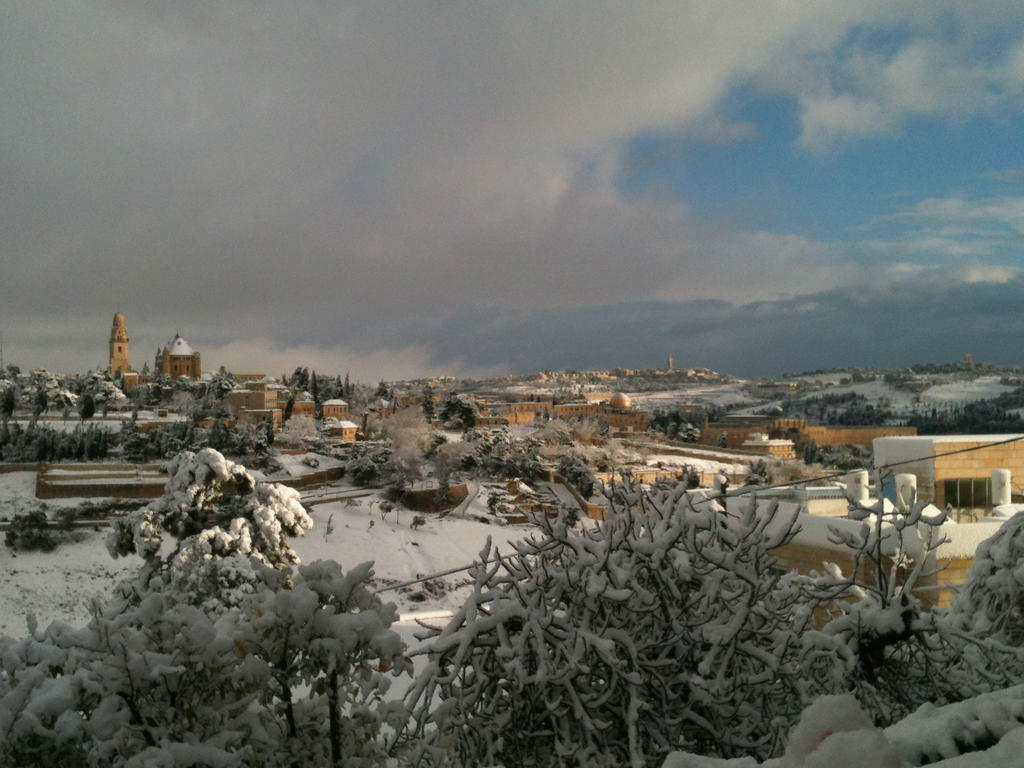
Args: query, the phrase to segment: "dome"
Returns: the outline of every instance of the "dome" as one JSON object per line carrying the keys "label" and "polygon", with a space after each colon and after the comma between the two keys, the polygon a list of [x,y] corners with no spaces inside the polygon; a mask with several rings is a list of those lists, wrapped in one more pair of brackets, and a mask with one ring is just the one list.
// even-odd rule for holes
{"label": "dome", "polygon": [[113,323],[114,326],[125,326],[125,318],[124,313],[118,312],[114,314]]}
{"label": "dome", "polygon": [[189,343],[184,338],[177,334],[174,339],[168,343],[166,349],[170,355],[184,355],[189,356],[195,353],[194,352]]}
{"label": "dome", "polygon": [[622,392],[613,394],[609,401],[609,405],[620,408],[631,408],[633,404],[630,398]]}

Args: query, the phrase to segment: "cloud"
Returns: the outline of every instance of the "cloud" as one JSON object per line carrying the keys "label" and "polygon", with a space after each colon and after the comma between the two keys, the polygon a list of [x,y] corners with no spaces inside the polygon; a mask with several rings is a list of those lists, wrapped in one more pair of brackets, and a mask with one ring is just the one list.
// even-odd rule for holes
{"label": "cloud", "polygon": [[427,375],[440,375],[446,372],[435,367],[422,347],[407,347],[363,353],[344,346],[324,347],[301,345],[283,347],[271,338],[249,338],[200,350],[206,370],[216,370],[222,366],[234,373],[262,373],[274,376],[292,372],[296,367],[307,367],[323,375],[338,375],[351,374],[352,380],[371,384],[381,380],[409,379]]}
{"label": "cloud", "polygon": [[[1010,48],[979,64],[967,50],[984,28],[1014,27],[1012,9],[984,14],[949,3],[934,11],[864,0],[841,3],[655,2],[596,8],[592,3],[323,3],[306,0],[283,4],[71,0],[58,4],[15,1],[6,13],[0,68],[0,240],[4,247],[0,313],[6,343],[26,364],[75,369],[103,362],[110,314],[120,307],[140,342],[155,348],[178,328],[202,350],[230,351],[240,338],[268,362],[293,345],[327,362],[335,351],[388,365],[375,351],[427,343],[459,318],[706,298],[773,301],[855,282],[859,270],[857,248],[784,232],[737,232],[705,221],[671,194],[623,195],[615,183],[628,139],[648,130],[706,143],[756,142],[759,129],[748,120],[727,118],[720,105],[740,85],[791,96],[804,110],[804,144],[821,151],[843,136],[893,129],[909,114],[994,109],[992,98],[1016,94],[1022,49]],[[882,53],[856,33],[866,26],[911,29],[910,41]],[[967,25],[963,36],[947,42],[933,32],[943,13]],[[477,357],[449,355],[471,370]],[[498,365],[497,347],[481,365]]]}
{"label": "cloud", "polygon": [[799,105],[801,122],[800,147],[822,154],[852,140],[897,134],[912,118],[929,117],[962,122],[973,115],[997,113],[1020,106],[1024,90],[1024,47],[1019,13],[1003,3],[988,4],[983,9],[934,3],[905,14],[894,6],[888,11],[878,9],[866,23],[849,27],[849,36],[828,55],[821,48],[809,51],[802,67],[792,61],[780,68],[768,68],[758,78],[770,89],[793,96]]}
{"label": "cloud", "polygon": [[1011,168],[994,171],[983,174],[983,178],[992,181],[1015,184],[1019,184],[1024,182],[1024,169],[1018,168]]}
{"label": "cloud", "polygon": [[1019,274],[975,273],[961,274],[958,269],[908,269],[868,288],[840,288],[790,299],[744,303],[720,301],[644,302],[553,310],[542,313],[506,313],[499,317],[462,316],[451,320],[444,334],[438,335],[427,345],[435,366],[456,359],[476,361],[480,365],[508,363],[506,370],[517,372],[565,368],[658,367],[670,352],[679,366],[707,367],[741,376],[773,376],[790,371],[849,365],[902,366],[912,362],[952,361],[971,351],[976,360],[1004,364],[1019,364],[1017,351],[1024,342],[1024,313],[1017,308],[1024,283]]}

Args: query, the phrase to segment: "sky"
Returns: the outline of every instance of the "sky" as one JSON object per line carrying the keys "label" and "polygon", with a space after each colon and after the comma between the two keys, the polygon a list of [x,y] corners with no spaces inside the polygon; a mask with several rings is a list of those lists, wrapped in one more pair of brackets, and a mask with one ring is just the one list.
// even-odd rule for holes
{"label": "sky", "polygon": [[1024,17],[1017,2],[735,0],[651,2],[343,2],[339,0],[137,0],[0,0],[0,321],[4,363],[69,372],[104,367],[113,312],[125,312],[137,369],[178,331],[203,355],[203,367],[278,374],[303,366],[368,382],[440,374],[483,376],[566,368],[658,367],[673,353],[677,366],[702,366],[746,377],[844,365],[901,365],[962,359],[1024,365]]}

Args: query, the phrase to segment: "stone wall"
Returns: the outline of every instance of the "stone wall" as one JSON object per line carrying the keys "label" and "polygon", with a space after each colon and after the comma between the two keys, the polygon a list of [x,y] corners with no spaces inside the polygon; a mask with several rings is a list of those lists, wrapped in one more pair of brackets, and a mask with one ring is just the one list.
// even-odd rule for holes
{"label": "stone wall", "polygon": [[917,436],[917,427],[841,427],[819,426],[806,426],[803,431],[803,436],[813,441],[820,446],[828,446],[853,444],[870,446],[876,437],[894,437]]}

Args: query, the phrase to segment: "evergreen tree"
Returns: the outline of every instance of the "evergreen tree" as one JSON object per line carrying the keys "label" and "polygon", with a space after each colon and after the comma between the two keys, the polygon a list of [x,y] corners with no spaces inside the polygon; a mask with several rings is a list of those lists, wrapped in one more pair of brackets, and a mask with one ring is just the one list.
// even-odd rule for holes
{"label": "evergreen tree", "polygon": [[6,387],[0,399],[0,415],[5,421],[11,418],[15,408],[16,400],[14,385]]}
{"label": "evergreen tree", "polygon": [[45,388],[41,384],[37,390],[33,406],[33,416],[37,418],[48,409],[49,404],[47,394]]}
{"label": "evergreen tree", "polygon": [[96,408],[95,403],[95,399],[91,393],[87,393],[83,395],[79,404],[79,415],[83,422],[86,420],[91,418],[95,413]]}
{"label": "evergreen tree", "polygon": [[423,413],[428,422],[432,421],[435,413],[434,392],[433,388],[428,384],[423,388],[422,395],[422,407]]}

